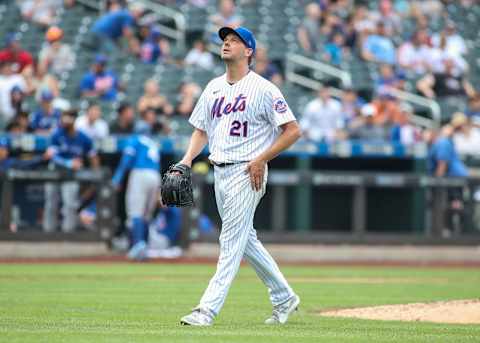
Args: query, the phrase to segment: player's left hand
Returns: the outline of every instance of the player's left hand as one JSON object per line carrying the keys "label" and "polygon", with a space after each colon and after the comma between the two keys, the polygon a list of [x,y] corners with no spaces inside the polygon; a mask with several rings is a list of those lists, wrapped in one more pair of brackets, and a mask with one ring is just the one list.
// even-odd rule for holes
{"label": "player's left hand", "polygon": [[247,164],[247,168],[246,172],[249,173],[252,187],[252,189],[256,191],[260,191],[262,189],[264,174],[265,172],[266,162],[262,160],[258,159],[254,159]]}

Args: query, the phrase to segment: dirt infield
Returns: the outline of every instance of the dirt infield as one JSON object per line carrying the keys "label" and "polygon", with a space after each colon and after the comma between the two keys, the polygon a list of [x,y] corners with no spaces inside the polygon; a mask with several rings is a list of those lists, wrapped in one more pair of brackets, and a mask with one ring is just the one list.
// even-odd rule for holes
{"label": "dirt infield", "polygon": [[379,320],[414,321],[442,323],[459,324],[480,324],[480,299],[473,299],[469,300],[444,301],[432,303],[417,303],[379,306],[358,308],[323,311],[319,313],[321,316],[332,317],[343,317],[364,319]]}

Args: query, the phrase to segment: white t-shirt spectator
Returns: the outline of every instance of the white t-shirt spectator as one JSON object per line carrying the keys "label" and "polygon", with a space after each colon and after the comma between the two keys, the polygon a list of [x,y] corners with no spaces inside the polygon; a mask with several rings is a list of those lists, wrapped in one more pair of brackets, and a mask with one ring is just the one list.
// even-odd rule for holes
{"label": "white t-shirt spectator", "polygon": [[453,139],[455,147],[460,155],[464,155],[468,154],[469,155],[480,155],[480,129],[476,128],[471,128],[468,135],[462,132],[458,132],[454,134]]}
{"label": "white t-shirt spectator", "polygon": [[0,75],[0,116],[3,121],[7,121],[11,119],[14,115],[14,109],[11,104],[11,92],[14,87],[19,87],[24,93],[27,88],[26,82],[22,75],[18,74],[14,74],[8,76]]}
{"label": "white t-shirt spectator", "polygon": [[[453,34],[446,37],[446,45],[445,50],[449,52],[452,55],[458,56],[462,56],[466,54],[467,52],[467,47],[465,41],[461,36],[457,34]],[[441,39],[439,34],[435,34],[432,38],[432,45],[435,47],[439,47]]]}
{"label": "white t-shirt spectator", "polygon": [[207,69],[212,69],[214,65],[213,58],[212,54],[210,52],[206,51],[201,51],[197,49],[191,49],[185,58],[185,63],[189,65],[196,65],[202,68]]}
{"label": "white t-shirt spectator", "polygon": [[82,115],[76,119],[75,124],[75,128],[80,131],[84,133],[90,138],[94,140],[97,139],[101,139],[109,135],[109,129],[108,125],[106,121],[100,118],[96,120],[92,123],[90,123],[86,115]]}
{"label": "white t-shirt spectator", "polygon": [[416,46],[412,43],[408,41],[402,44],[398,49],[397,55],[400,66],[407,68],[411,70],[417,74],[421,75],[427,72],[427,64],[428,60],[425,58],[428,53],[429,47],[423,45],[419,46]]}
{"label": "white t-shirt spectator", "polygon": [[316,98],[307,104],[303,115],[300,121],[300,125],[307,138],[317,141],[324,139],[328,142],[333,141],[338,130],[345,128],[345,117],[343,113],[341,104],[337,99],[329,98],[326,102],[319,98]]}

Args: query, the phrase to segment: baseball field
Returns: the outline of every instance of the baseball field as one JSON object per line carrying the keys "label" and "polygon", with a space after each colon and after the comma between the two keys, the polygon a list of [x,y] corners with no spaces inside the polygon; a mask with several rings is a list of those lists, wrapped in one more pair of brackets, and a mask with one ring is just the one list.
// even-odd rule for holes
{"label": "baseball field", "polygon": [[480,298],[480,270],[471,268],[367,267],[321,266],[283,266],[283,271],[302,300],[301,308],[284,327],[269,327],[262,323],[271,311],[266,290],[250,267],[243,266],[230,291],[225,307],[212,328],[181,327],[178,319],[190,310],[197,302],[215,268],[215,264],[185,264],[69,263],[47,264],[9,263],[0,265],[0,342],[50,342],[185,342],[200,343],[227,342],[231,343],[318,342],[480,342],[480,324],[449,324],[418,321],[413,313],[413,321],[388,321],[322,316],[321,312],[336,309],[392,304],[427,302]]}

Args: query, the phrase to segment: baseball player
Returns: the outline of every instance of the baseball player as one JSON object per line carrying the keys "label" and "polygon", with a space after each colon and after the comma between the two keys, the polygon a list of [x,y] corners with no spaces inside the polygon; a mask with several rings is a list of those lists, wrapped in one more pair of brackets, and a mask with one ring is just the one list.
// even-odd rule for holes
{"label": "baseball player", "polygon": [[[50,146],[47,150],[47,154],[51,161],[50,168],[63,168],[75,171],[83,168],[85,157],[89,158],[91,167],[95,168],[99,166],[99,160],[91,139],[81,132],[75,130],[74,126],[74,122],[77,115],[76,111],[72,110],[63,112],[60,118],[60,127],[52,134]],[[76,228],[77,222],[77,213],[79,193],[79,182],[69,181],[61,184],[49,183],[45,184],[45,212],[43,220],[43,225],[44,231],[49,232],[53,231],[57,228],[59,195],[61,189],[62,201],[62,221],[61,228],[63,232],[72,232]]]}
{"label": "baseball player", "polygon": [[273,308],[273,315],[264,322],[268,324],[284,324],[291,313],[297,309],[300,299],[293,291],[280,271],[277,265],[258,239],[253,224],[255,210],[266,190],[267,170],[267,163],[294,143],[301,136],[299,127],[283,96],[276,86],[252,71],[249,67],[255,52],[256,41],[253,35],[248,29],[241,27],[234,29],[223,26],[218,33],[223,42],[220,55],[226,66],[226,73],[210,81],[204,90],[190,118],[190,123],[195,127],[185,157],[179,162],[191,167],[193,160],[208,143],[210,154],[209,158],[214,167],[216,204],[222,221],[222,228],[219,240],[220,244],[220,254],[216,271],[202,297],[198,306],[188,315],[181,318],[181,324],[203,326],[211,325],[223,306],[226,296],[243,257],[249,262],[268,289]]}
{"label": "baseball player", "polygon": [[129,225],[131,229],[132,246],[127,256],[129,259],[141,260],[146,258],[149,221],[157,202],[160,185],[160,158],[159,145],[149,135],[153,133],[151,127],[143,124],[130,139],[128,145],[124,148],[121,160],[112,179],[114,185],[118,190],[127,171],[130,171],[126,193],[126,209]]}

